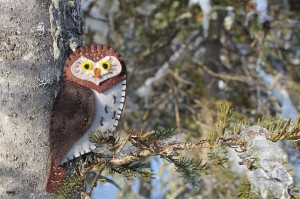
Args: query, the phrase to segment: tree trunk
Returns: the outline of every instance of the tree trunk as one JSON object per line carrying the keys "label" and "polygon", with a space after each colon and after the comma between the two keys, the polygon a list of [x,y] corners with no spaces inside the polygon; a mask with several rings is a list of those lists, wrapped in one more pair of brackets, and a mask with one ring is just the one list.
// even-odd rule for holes
{"label": "tree trunk", "polygon": [[49,194],[45,193],[45,183],[47,178],[49,166],[48,160],[49,148],[48,140],[49,118],[55,96],[61,77],[61,71],[66,57],[69,53],[71,48],[75,48],[81,42],[81,21],[76,17],[80,16],[80,5],[78,0],[67,3],[67,0],[53,1],[51,7],[49,1],[33,0],[24,1],[20,0],[2,0],[0,3],[0,79],[0,127],[0,199],[13,198],[13,199],[24,198],[49,198]]}

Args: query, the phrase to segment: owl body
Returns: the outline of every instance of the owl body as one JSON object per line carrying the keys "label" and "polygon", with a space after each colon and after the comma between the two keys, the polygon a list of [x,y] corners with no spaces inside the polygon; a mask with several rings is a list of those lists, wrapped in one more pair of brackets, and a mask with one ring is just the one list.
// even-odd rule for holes
{"label": "owl body", "polygon": [[126,67],[119,53],[113,49],[100,45],[91,45],[79,49],[69,57],[64,68],[64,82],[57,96],[53,106],[50,124],[49,138],[50,144],[50,171],[46,187],[46,192],[51,192],[59,187],[65,175],[67,162],[71,160],[95,149],[95,145],[88,140],[89,133],[101,131],[99,132],[115,131],[124,106],[126,90]]}
{"label": "owl body", "polygon": [[95,131],[105,132],[109,131],[114,132],[117,126],[124,106],[125,98],[126,84],[126,80],[123,80],[112,88],[107,90],[102,93],[98,93],[97,91],[91,89],[93,93],[95,101],[95,117],[91,125],[85,134],[78,140],[74,143],[72,147],[60,162],[61,164],[67,162],[67,161],[80,156],[95,149],[97,147],[92,143],[88,139],[90,132],[97,132]]}

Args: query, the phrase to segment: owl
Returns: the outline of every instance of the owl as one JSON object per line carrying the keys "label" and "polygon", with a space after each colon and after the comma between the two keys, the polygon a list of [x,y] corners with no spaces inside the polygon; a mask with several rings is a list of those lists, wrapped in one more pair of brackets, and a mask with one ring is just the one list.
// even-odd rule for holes
{"label": "owl", "polygon": [[113,49],[102,45],[92,45],[83,47],[75,51],[67,60],[64,69],[64,82],[59,91],[54,103],[51,116],[49,136],[50,146],[50,171],[46,187],[46,192],[51,192],[59,187],[66,173],[66,166],[68,161],[94,150],[96,146],[88,140],[89,132],[101,131],[99,132],[115,131],[124,106],[126,90],[126,77],[127,73],[125,64],[119,53]]}

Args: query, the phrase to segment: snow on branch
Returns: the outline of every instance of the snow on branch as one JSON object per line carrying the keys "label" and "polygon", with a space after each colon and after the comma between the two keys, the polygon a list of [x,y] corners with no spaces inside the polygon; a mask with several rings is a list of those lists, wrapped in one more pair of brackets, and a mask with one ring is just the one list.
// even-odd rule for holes
{"label": "snow on branch", "polygon": [[248,13],[247,16],[246,25],[248,22],[248,20],[252,19],[252,18],[256,13],[258,16],[259,22],[262,23],[269,22],[273,20],[273,18],[267,14],[267,10],[268,4],[267,0],[250,0],[247,2],[246,9]]}
{"label": "snow on branch", "polygon": [[209,24],[210,18],[210,14],[212,10],[211,1],[209,0],[190,0],[189,2],[189,6],[193,5],[194,4],[198,3],[201,9],[203,14],[202,25],[204,33],[204,37],[207,37],[208,35]]}
{"label": "snow on branch", "polygon": [[245,152],[240,155],[243,159],[244,163],[247,165],[248,169],[246,173],[248,179],[251,184],[251,189],[263,198],[290,198],[288,191],[288,187],[293,183],[293,179],[284,166],[285,162],[287,162],[287,154],[282,150],[278,144],[271,141],[267,139],[268,132],[266,129],[259,126],[252,126],[241,132],[241,139],[246,140],[246,145]]}

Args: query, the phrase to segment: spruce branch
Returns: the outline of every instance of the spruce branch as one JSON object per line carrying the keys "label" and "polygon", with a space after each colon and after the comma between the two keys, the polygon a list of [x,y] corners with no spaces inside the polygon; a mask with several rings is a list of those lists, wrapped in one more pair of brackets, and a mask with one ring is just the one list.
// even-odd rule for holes
{"label": "spruce branch", "polygon": [[240,119],[236,121],[233,124],[233,130],[232,134],[234,135],[238,135],[243,129],[245,129],[250,126],[253,125],[253,121],[252,123],[250,119]]}
{"label": "spruce branch", "polygon": [[274,142],[285,140],[289,141],[293,143],[300,141],[300,114],[297,118],[297,119],[293,125],[292,124],[291,119],[287,120],[284,120],[277,117],[274,118],[270,117],[265,117],[261,119],[258,120],[257,124],[267,129],[269,133],[267,137],[270,140]]}
{"label": "spruce branch", "polygon": [[176,134],[174,128],[170,128],[172,129],[159,129],[150,134],[146,135],[145,138],[148,141],[153,141],[153,140],[157,141],[164,140],[168,139],[172,137]]}
{"label": "spruce branch", "polygon": [[[96,153],[96,160],[89,163],[87,167],[82,167],[81,175],[69,178],[65,183],[58,195],[61,198],[67,198],[68,194],[78,184],[83,183],[83,180],[88,172],[96,172],[96,175],[88,191],[81,194],[83,199],[89,198],[93,189],[95,188],[98,182],[108,182],[118,187],[115,182],[103,176],[103,172],[107,170],[113,174],[117,173],[126,178],[142,178],[149,180],[153,178],[153,172],[143,161],[149,157],[159,156],[164,159],[174,164],[177,172],[179,172],[186,182],[198,189],[200,187],[202,174],[207,174],[211,165],[218,165],[224,168],[228,160],[227,147],[235,147],[240,146],[242,151],[235,151],[240,154],[246,152],[247,140],[241,133],[249,126],[254,124],[249,120],[245,119],[233,121],[233,111],[228,105],[224,105],[219,108],[215,131],[209,134],[206,139],[193,142],[169,142],[166,140],[175,135],[174,129],[163,130],[163,129],[148,131],[141,130],[136,133],[132,132],[127,136],[121,139],[117,133],[110,132],[102,133],[98,132],[90,134],[90,140],[97,146],[106,147]],[[287,140],[293,143],[299,142],[300,134],[300,116],[293,126],[290,120],[285,121],[278,118],[265,118],[259,119],[257,123],[264,127],[267,130],[265,135],[267,139],[273,142],[283,140]],[[194,160],[187,157],[179,158],[180,152],[184,150],[202,149],[204,148],[209,149],[208,158],[208,162],[203,163],[202,160]],[[126,145],[130,145],[135,148],[130,151],[124,151]],[[112,155],[102,154],[109,151]],[[248,166],[244,160],[242,164]],[[244,197],[244,194],[239,195]]]}
{"label": "spruce branch", "polygon": [[[102,156],[102,154],[96,153],[96,160],[91,161],[87,167],[79,167],[83,171],[79,174],[72,176],[63,182],[63,186],[59,190],[58,194],[54,195],[54,198],[68,198],[71,192],[73,192],[73,188],[78,187],[83,184],[86,174],[90,172],[96,172],[96,175],[91,183],[90,188],[87,192],[81,192],[81,198],[88,199],[90,198],[92,191],[99,181],[113,183],[116,187],[116,184],[105,177],[102,173],[106,170],[110,170],[112,174],[117,173],[121,174],[126,178],[130,178],[134,177],[149,180],[153,178],[153,172],[147,165],[142,162],[145,158],[158,155],[166,159],[178,154],[178,151],[192,149],[211,148],[211,146],[207,140],[202,140],[194,142],[184,142],[162,143],[156,142],[155,137],[162,140],[168,138],[173,134],[174,129],[166,130],[159,129],[161,130],[147,132],[139,131],[136,135],[132,133],[120,141],[119,137],[113,139],[110,132],[101,135],[97,133],[91,133],[90,137],[93,142],[98,146],[106,145],[106,151],[113,151],[111,152],[122,150],[126,144],[132,144],[139,148],[134,152],[129,152],[128,154],[120,156]],[[204,173],[204,171],[208,165],[207,163],[201,164],[201,161],[189,161],[186,159],[179,160],[175,159],[173,163],[180,167],[181,166],[182,172],[189,162],[192,171],[196,171],[199,173]],[[185,172],[184,178],[189,180],[192,184],[196,184],[198,178],[197,178],[191,173]],[[137,141],[143,142],[143,144],[136,145]],[[144,144],[151,146],[147,148]],[[188,176],[195,177],[193,178],[189,179]],[[80,192],[81,190],[76,191]]]}
{"label": "spruce branch", "polygon": [[81,188],[84,180],[84,177],[78,173],[76,173],[71,176],[67,176],[66,178],[62,183],[59,188],[52,193],[51,194],[51,198],[56,199],[63,199],[68,198],[70,197],[72,193],[77,192],[75,193],[79,193],[81,192]]}
{"label": "spruce branch", "polygon": [[152,156],[163,155],[169,155],[181,150],[194,149],[210,148],[211,146],[207,140],[201,140],[197,142],[181,142],[166,144],[161,144],[158,146],[154,148],[148,149],[144,149],[116,158],[111,159],[108,164],[109,164],[113,167],[117,167],[117,166],[125,164]]}
{"label": "spruce branch", "polygon": [[146,179],[144,180],[149,181],[152,179],[153,179],[153,171],[149,166],[148,164],[145,164],[139,161],[134,161],[136,162],[131,162],[120,166],[120,167],[113,168],[111,169],[111,173],[115,173],[116,172],[123,175],[126,178],[130,179],[133,177]]}
{"label": "spruce branch", "polygon": [[217,121],[215,125],[215,131],[209,133],[207,137],[211,145],[214,145],[217,140],[218,142],[218,139],[222,138],[225,136],[226,130],[229,126],[233,118],[233,109],[227,104],[221,104],[219,107],[217,115]]}
{"label": "spruce branch", "polygon": [[216,129],[217,134],[218,132],[219,137],[223,137],[225,134],[226,128],[228,128],[232,119],[233,114],[233,110],[229,105],[225,104],[223,106],[223,104],[219,106],[217,118]]}
{"label": "spruce branch", "polygon": [[85,194],[81,193],[83,194],[80,194],[86,198],[88,195],[90,198],[93,189],[96,187],[98,179],[100,178],[101,174],[105,168],[106,166],[107,161],[103,162],[99,169],[98,170],[98,171],[90,187],[90,190]]}
{"label": "spruce branch", "polygon": [[215,145],[210,151],[208,154],[208,158],[212,161],[214,165],[218,165],[225,169],[225,168],[224,164],[228,161],[227,153],[228,153],[226,149],[222,146],[218,145]]}
{"label": "spruce branch", "polygon": [[185,182],[190,184],[197,189],[199,189],[201,184],[201,174],[205,174],[206,175],[208,174],[208,170],[210,166],[211,165],[206,162],[207,163],[202,163],[202,160],[198,160],[194,161],[193,159],[189,159],[184,157],[178,160],[176,159],[171,159],[171,160],[174,164],[176,167],[176,171],[182,174],[180,175],[184,178]]}
{"label": "spruce branch", "polygon": [[93,143],[98,147],[100,147],[104,145],[116,145],[119,141],[120,137],[119,137],[117,132],[116,136],[114,132],[107,131],[109,132],[91,132],[89,135],[89,141]]}

